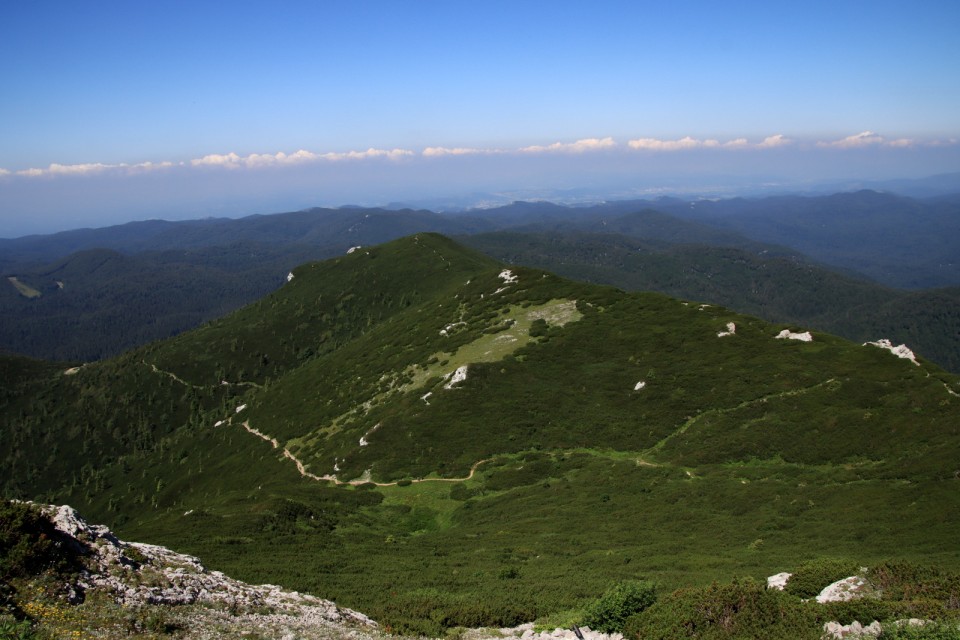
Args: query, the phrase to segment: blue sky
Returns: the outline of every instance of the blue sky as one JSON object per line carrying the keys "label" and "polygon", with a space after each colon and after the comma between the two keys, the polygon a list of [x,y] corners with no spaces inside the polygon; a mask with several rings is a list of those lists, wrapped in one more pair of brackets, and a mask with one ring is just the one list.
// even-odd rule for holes
{"label": "blue sky", "polygon": [[280,2],[16,2],[5,5],[0,26],[0,236],[149,217],[244,214],[304,206],[454,196],[458,193],[591,187],[610,190],[751,179],[791,181],[919,176],[960,170],[960,2],[834,2]]}

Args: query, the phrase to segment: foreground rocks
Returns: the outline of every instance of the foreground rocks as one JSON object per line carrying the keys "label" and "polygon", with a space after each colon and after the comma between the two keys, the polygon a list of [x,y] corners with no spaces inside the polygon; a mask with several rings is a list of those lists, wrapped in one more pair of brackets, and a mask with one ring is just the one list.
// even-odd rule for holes
{"label": "foreground rocks", "polygon": [[[497,629],[470,629],[461,634],[461,640],[490,640],[494,639],[509,640],[580,640],[572,629],[557,628],[551,631],[535,631],[533,623],[527,623],[516,627]],[[622,634],[606,634],[592,630],[588,627],[580,627],[580,633],[584,640],[623,640]]]}
{"label": "foreground rocks", "polygon": [[150,605],[167,605],[178,630],[174,635],[185,638],[209,638],[236,637],[251,633],[272,638],[352,638],[363,640],[379,636],[376,623],[363,614],[341,607],[330,601],[269,585],[250,585],[231,578],[220,572],[207,570],[197,558],[154,545],[121,541],[105,526],[88,524],[70,506],[40,506],[42,510],[83,558],[85,566],[74,584],[68,586],[69,599],[77,604],[92,592],[106,593],[119,605],[126,608]]}

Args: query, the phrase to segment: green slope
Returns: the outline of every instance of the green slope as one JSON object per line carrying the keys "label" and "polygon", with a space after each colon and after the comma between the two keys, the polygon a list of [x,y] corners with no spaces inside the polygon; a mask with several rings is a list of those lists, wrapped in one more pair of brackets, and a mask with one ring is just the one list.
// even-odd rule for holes
{"label": "green slope", "polygon": [[[512,624],[581,607],[617,579],[651,577],[672,588],[742,575],[761,577],[821,556],[842,556],[866,564],[897,556],[960,568],[955,543],[960,523],[955,462],[960,452],[959,380],[921,358],[917,363],[815,331],[811,343],[774,337],[804,327],[775,325],[719,307],[573,282],[534,269],[505,267],[436,235],[422,234],[294,270],[294,279],[260,302],[200,329],[67,375],[32,364],[31,384],[11,391],[3,411],[4,493],[66,501],[119,528],[124,537],[168,544],[245,580],[274,582],[332,597],[407,632],[440,633],[444,627]],[[33,431],[42,427],[53,435],[74,433],[69,449],[51,451]],[[14,448],[30,478],[9,470]]]}
{"label": "green slope", "polygon": [[775,255],[766,250],[713,246],[697,243],[695,236],[677,243],[652,241],[618,234],[500,232],[463,237],[462,242],[501,260],[550,270],[566,277],[617,286],[632,291],[658,291],[668,295],[719,304],[775,322],[793,322],[830,332],[860,343],[884,337],[907,345],[948,370],[960,372],[960,288],[921,291],[903,291],[831,270],[792,255]]}

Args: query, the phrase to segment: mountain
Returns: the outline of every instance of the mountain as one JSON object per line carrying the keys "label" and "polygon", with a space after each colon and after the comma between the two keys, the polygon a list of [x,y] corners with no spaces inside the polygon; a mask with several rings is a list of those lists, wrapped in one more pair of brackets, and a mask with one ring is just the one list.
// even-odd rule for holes
{"label": "mountain", "polygon": [[[158,339],[171,337],[250,303],[281,285],[290,269],[306,261],[323,256],[325,252],[299,245],[282,246],[244,243],[187,250],[172,250],[126,255],[110,249],[86,249],[46,265],[17,271],[15,286],[5,281],[0,289],[0,344],[18,352],[49,359],[89,361],[111,356]],[[37,294],[28,298],[20,289],[28,286]]]}
{"label": "mountain", "polygon": [[756,241],[786,245],[824,263],[855,271],[887,285],[907,289],[956,286],[960,281],[960,203],[950,198],[921,200],[867,190],[816,197],[782,196],[751,200],[738,198],[727,200],[690,202],[679,206],[674,203],[663,203],[663,211],[740,233]]}
{"label": "mountain", "polygon": [[863,343],[882,335],[907,345],[948,370],[960,372],[960,287],[923,291],[905,291],[882,286],[861,277],[840,273],[815,263],[799,254],[765,245],[722,246],[681,242],[658,242],[647,239],[651,235],[612,233],[525,233],[502,231],[461,237],[463,243],[506,262],[544,268],[566,277],[615,286],[632,291],[655,291],[682,298],[718,304],[774,322],[795,322]]}
{"label": "mountain", "polygon": [[608,224],[630,234],[650,239],[691,240],[760,250],[763,246],[735,234],[652,211],[631,212],[632,202],[574,209],[548,203],[517,203],[490,211],[484,220],[472,215],[445,216],[423,211],[350,208],[335,210],[321,209],[232,220],[222,219],[170,223],[154,221],[0,242],[0,264],[6,264],[6,282],[0,289],[0,344],[8,350],[39,358],[88,361],[109,357],[154,340],[170,337],[246,305],[279,286],[290,269],[307,261],[341,255],[350,248],[385,241],[417,231],[444,230],[461,234],[520,224],[534,229],[605,229]]}
{"label": "mountain", "polygon": [[[960,371],[960,335],[955,286],[911,293],[870,283],[852,269],[827,268],[794,248],[751,240],[741,233],[712,226],[716,219],[752,215],[775,227],[777,216],[768,211],[783,202],[796,209],[839,206],[814,197],[691,203],[666,197],[655,202],[657,207],[690,217],[698,206],[702,222],[649,208],[650,201],[623,201],[571,208],[544,202],[517,202],[497,208],[447,216],[424,211],[351,208],[310,210],[269,216],[170,223],[156,221],[5,241],[5,282],[0,289],[0,348],[34,357],[92,362],[182,332],[248,304],[281,285],[290,269],[307,261],[341,255],[347,250],[423,229],[445,229],[497,258],[552,270],[565,276],[637,290],[652,290],[729,307],[773,321],[799,323],[863,342],[882,334],[908,345],[949,370]],[[852,201],[875,196],[881,210],[888,195],[866,193],[843,196]],[[867,227],[875,212],[850,223]],[[941,198],[938,207],[956,209],[953,199]],[[901,276],[915,267],[897,264]],[[917,202],[894,197],[895,206]],[[528,234],[516,242],[508,232]],[[36,264],[38,257],[50,258],[52,262]],[[60,251],[81,249],[63,257]],[[520,251],[518,242],[532,246]]]}
{"label": "mountain", "polygon": [[338,209],[317,208],[269,215],[253,215],[237,219],[217,218],[174,222],[151,220],[95,229],[81,229],[53,234],[0,240],[0,267],[6,270],[10,264],[43,264],[87,249],[110,249],[127,254],[148,251],[180,250],[245,243],[300,245],[326,248],[329,256],[359,244],[375,244],[415,232],[470,233],[491,227],[466,215],[454,219],[428,211],[371,209],[350,207]]}
{"label": "mountain", "polygon": [[216,219],[181,222],[149,221],[99,229],[90,229],[0,241],[0,265],[4,270],[0,288],[0,348],[40,358],[87,361],[112,356],[154,340],[170,337],[251,303],[282,284],[290,269],[305,262],[340,255],[353,246],[379,243],[418,231],[440,230],[465,234],[485,227],[468,218],[449,219],[430,212],[369,209],[316,209],[269,216],[252,216],[238,220]]}
{"label": "mountain", "polygon": [[452,627],[507,626],[579,612],[618,580],[654,579],[667,591],[745,575],[760,578],[820,557],[846,558],[868,567],[892,558],[955,569],[960,503],[955,485],[960,441],[960,379],[888,342],[865,346],[793,324],[772,324],[716,306],[570,281],[537,269],[504,265],[437,235],[424,233],[293,269],[293,279],[251,306],[194,330],[102,362],[69,368],[4,357],[4,377],[19,383],[4,390],[0,410],[3,495],[75,504],[125,537],[171,546],[247,582],[268,582],[331,599],[403,632],[437,635]]}

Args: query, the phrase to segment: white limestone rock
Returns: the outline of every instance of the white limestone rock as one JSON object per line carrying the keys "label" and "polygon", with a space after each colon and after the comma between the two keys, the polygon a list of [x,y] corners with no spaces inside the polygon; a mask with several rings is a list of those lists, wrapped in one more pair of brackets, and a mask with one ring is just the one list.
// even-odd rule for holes
{"label": "white limestone rock", "polygon": [[767,588],[783,591],[789,579],[793,574],[786,572],[781,572],[767,578]]}

